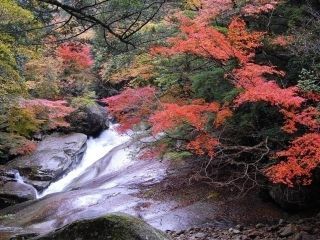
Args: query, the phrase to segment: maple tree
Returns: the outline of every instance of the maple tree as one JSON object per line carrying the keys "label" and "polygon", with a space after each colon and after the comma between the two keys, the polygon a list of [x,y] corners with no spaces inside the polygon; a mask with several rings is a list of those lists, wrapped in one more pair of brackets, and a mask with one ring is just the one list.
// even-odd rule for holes
{"label": "maple tree", "polygon": [[[170,131],[183,124],[187,124],[197,131],[196,136],[191,141],[187,140],[186,149],[190,150],[198,155],[202,155],[206,154],[210,156],[214,156],[214,150],[215,146],[219,144],[218,139],[210,135],[205,129],[208,122],[210,113],[219,113],[220,109],[219,104],[214,102],[209,104],[204,103],[201,101],[194,100],[194,102],[190,104],[186,105],[170,104],[162,104],[161,110],[157,111],[150,117],[150,121],[152,128],[153,134]],[[228,115],[223,114],[224,118],[220,114],[219,122],[223,122]]]}
{"label": "maple tree", "polygon": [[21,108],[26,109],[31,112],[39,123],[45,130],[49,130],[54,129],[60,127],[66,127],[70,125],[64,118],[75,110],[71,107],[67,106],[67,102],[63,100],[52,101],[45,99],[33,99],[31,100],[25,100],[21,101],[20,106]]}
{"label": "maple tree", "polygon": [[234,71],[234,75],[237,86],[244,89],[244,91],[236,100],[236,104],[240,105],[246,102],[253,102],[264,101],[274,105],[282,106],[287,108],[292,107],[300,107],[304,100],[304,98],[300,97],[297,92],[298,88],[297,87],[281,88],[275,81],[271,81],[266,79],[265,74],[274,74],[283,75],[284,73],[275,69],[274,67],[257,65],[257,64],[248,63],[241,68]]}
{"label": "maple tree", "polygon": [[248,56],[249,57],[254,54],[255,49],[261,46],[262,45],[261,41],[264,34],[263,32],[248,32],[246,24],[244,20],[238,17],[235,18],[234,17],[228,27],[228,38],[232,46],[238,50],[243,54]]}
{"label": "maple tree", "polygon": [[134,127],[134,126],[142,121],[147,119],[149,115],[153,112],[153,107],[155,100],[155,89],[151,87],[143,87],[145,88],[133,89],[129,88],[125,90],[120,94],[115,96],[103,99],[101,101],[107,104],[109,110],[117,119],[121,124],[118,128],[120,132],[123,132]]}
{"label": "maple tree", "polygon": [[[65,117],[75,110],[67,104],[78,107],[82,103],[95,102],[97,91],[99,96],[111,96],[115,91],[108,88],[110,83],[115,90],[125,89],[118,95],[102,99],[111,114],[121,123],[118,130],[122,132],[143,125],[156,140],[141,152],[144,157],[151,158],[168,153],[189,154],[213,166],[222,165],[245,166],[244,177],[249,171],[264,172],[271,181],[291,186],[311,184],[313,171],[319,164],[319,105],[320,95],[317,47],[319,39],[311,34],[290,35],[294,30],[278,33],[272,30],[272,17],[283,5],[281,0],[253,0],[243,1],[221,0],[186,0],[178,8],[170,9],[161,23],[152,20],[155,15],[148,17],[140,15],[146,12],[157,14],[164,1],[156,2],[150,6],[145,2],[116,1],[109,6],[108,1],[91,7],[98,10],[106,8],[120,11],[107,18],[110,12],[105,12],[105,23],[101,23],[87,8],[81,10],[82,4],[65,3],[56,5],[61,9],[76,8],[71,11],[72,21],[68,22],[63,16],[56,16],[52,24],[65,23],[60,32],[67,35],[74,32],[63,27],[74,25],[79,20],[91,30],[86,39],[73,39],[58,45],[53,52],[51,46],[45,46],[41,56],[25,63],[25,56],[33,56],[23,44],[16,44],[10,25],[11,20],[20,27],[26,25],[39,27],[31,11],[25,10],[16,1],[7,0],[2,3],[1,27],[6,31],[0,37],[0,52],[4,57],[0,62],[1,98],[8,97],[7,104],[1,110],[1,127],[0,149],[7,149],[5,134],[17,140],[10,148],[13,154],[29,153],[33,148],[32,133],[39,131],[46,131],[68,126]],[[300,43],[295,54],[312,55],[312,69],[307,61],[300,65],[308,70],[301,70],[301,76],[287,76],[278,63],[265,53],[269,48],[281,51],[296,45],[298,36]],[[135,44],[150,43],[150,35],[155,33],[157,38],[156,45],[148,49],[135,49]],[[260,15],[271,20],[266,26],[251,23]],[[131,18],[126,16],[115,24],[111,18],[131,13]],[[100,72],[97,80],[91,70]],[[50,0],[43,2],[53,5],[58,3]],[[104,88],[96,85],[95,80],[102,83]],[[314,13],[312,22],[319,23]],[[89,44],[94,44],[94,57]],[[132,25],[126,26],[128,20],[133,20]],[[67,100],[50,101],[42,98]],[[175,34],[167,38],[169,31]],[[132,51],[122,54],[123,49]],[[286,72],[293,73],[281,65]],[[122,44],[114,43],[117,38]],[[108,46],[100,44],[107,41]],[[93,57],[96,61],[93,69]],[[77,33],[81,27],[74,29]],[[242,131],[242,135],[234,134]],[[22,42],[27,43],[27,37]]]}
{"label": "maple tree", "polygon": [[211,136],[207,134],[200,134],[193,140],[188,143],[186,147],[189,150],[200,156],[205,155],[207,155],[212,158],[213,157],[215,156],[215,147],[219,145],[219,143],[218,139]]}
{"label": "maple tree", "polygon": [[278,152],[276,156],[286,160],[277,164],[266,169],[266,174],[273,182],[278,183],[282,183],[288,185],[292,187],[297,184],[302,185],[309,185],[312,180],[312,172],[315,168],[319,166],[320,162],[320,133],[308,133],[294,140],[289,148],[285,150]]}
{"label": "maple tree", "polygon": [[[206,102],[202,100],[182,101],[178,104],[169,102],[156,104],[152,111],[147,113],[153,134],[164,133],[174,133],[184,125],[191,127],[192,136],[184,136],[184,148],[200,156],[216,157],[215,148],[226,149],[244,149],[240,146],[228,146],[217,138],[215,134],[228,118],[232,118],[234,110],[246,104],[263,102],[270,106],[276,107],[277,111],[282,115],[284,120],[282,128],[283,132],[290,134],[296,133],[299,129],[304,128],[304,135],[294,140],[287,150],[279,151],[276,156],[283,161],[274,165],[266,170],[266,174],[274,183],[283,183],[290,186],[297,184],[309,184],[312,170],[319,164],[319,156],[314,152],[318,147],[319,111],[315,106],[318,100],[317,94],[303,92],[297,85],[286,87],[278,85],[278,79],[285,77],[285,73],[274,66],[255,63],[255,51],[262,46],[262,40],[266,33],[264,32],[248,30],[245,21],[239,16],[232,18],[225,33],[211,25],[210,21],[229,8],[234,6],[232,1],[211,1],[189,1],[187,6],[198,11],[198,15],[192,19],[179,14],[180,33],[174,37],[168,38],[166,46],[153,46],[149,52],[155,57],[160,56],[169,58],[179,55],[194,55],[210,60],[214,65],[227,66],[230,60],[236,59],[238,64],[224,76],[225,81],[230,81],[239,94],[230,102],[226,102],[222,105],[216,102]],[[253,0],[241,7],[240,13],[247,16],[273,11],[280,1],[265,1]],[[289,38],[279,37],[273,40],[273,44],[285,46],[289,43]],[[302,154],[303,148],[298,148],[299,144],[305,146],[312,141],[315,143]],[[130,119],[126,118],[124,122],[138,123],[141,117]],[[304,170],[300,169],[305,165],[307,166]],[[114,108],[113,104],[118,105],[114,102],[110,104]],[[180,101],[179,98],[171,101]],[[214,129],[208,128],[209,124]]]}
{"label": "maple tree", "polygon": [[168,41],[171,45],[170,47],[153,47],[151,50],[151,54],[159,54],[167,56],[170,56],[178,54],[187,53],[195,54],[206,58],[210,58],[224,62],[240,54],[231,44],[228,40],[226,36],[217,30],[211,27],[205,26],[201,24],[186,18],[181,18],[181,29],[182,35],[177,37],[170,38]]}
{"label": "maple tree", "polygon": [[88,68],[92,66],[93,62],[92,58],[91,57],[91,51],[89,45],[73,42],[69,43],[65,43],[61,45],[57,48],[57,56],[61,58],[63,61],[64,65],[69,66],[73,66],[77,68]]}
{"label": "maple tree", "polygon": [[163,104],[162,109],[154,113],[150,119],[152,126],[153,133],[157,133],[172,129],[180,125],[181,124],[186,123],[190,125],[199,131],[203,130],[207,121],[207,114],[211,112],[219,112],[219,104],[215,103],[205,104],[197,104],[196,102],[188,105],[181,105],[170,103],[172,104]]}

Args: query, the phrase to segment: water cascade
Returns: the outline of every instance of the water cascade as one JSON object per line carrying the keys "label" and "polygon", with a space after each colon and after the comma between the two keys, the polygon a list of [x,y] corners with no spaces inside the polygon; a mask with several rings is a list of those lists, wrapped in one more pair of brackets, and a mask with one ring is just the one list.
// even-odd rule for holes
{"label": "water cascade", "polygon": [[[115,130],[118,125],[111,125],[109,129],[102,132],[98,138],[90,138],[87,143],[87,149],[83,158],[80,164],[75,168],[59,180],[51,184],[39,197],[43,197],[49,194],[63,191],[66,187],[76,179],[88,172],[88,169],[93,166],[96,162],[106,155],[114,148],[123,144],[129,141],[130,137],[129,135],[121,135]],[[129,157],[129,149],[124,149],[111,158],[107,166],[101,166],[107,168],[102,170],[114,171],[118,170],[122,167],[129,163],[131,160]]]}

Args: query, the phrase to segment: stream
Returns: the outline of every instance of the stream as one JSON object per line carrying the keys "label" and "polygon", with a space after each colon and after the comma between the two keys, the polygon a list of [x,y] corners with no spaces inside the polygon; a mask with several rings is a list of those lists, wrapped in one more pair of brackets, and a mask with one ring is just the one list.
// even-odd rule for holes
{"label": "stream", "polygon": [[[130,137],[127,135],[121,135],[116,132],[115,129],[117,125],[111,125],[109,129],[105,131],[97,138],[90,138],[87,142],[87,149],[80,164],[73,170],[56,182],[52,183],[39,197],[41,198],[49,194],[58,192],[62,192],[75,182],[75,180],[82,181],[82,186],[91,181],[93,178],[113,172],[119,171],[121,168],[126,167],[133,163],[133,162],[129,155],[130,150],[126,148],[120,149],[114,154],[108,154],[111,155],[106,161],[102,159],[109,152],[114,148],[122,145],[129,141]],[[107,183],[111,186],[113,185],[112,181]]]}
{"label": "stream", "polygon": [[[109,129],[101,133],[100,137],[88,139],[87,149],[81,162],[72,170],[56,182],[51,183],[49,187],[39,194],[37,199],[12,206],[0,211],[0,225],[0,239],[9,239],[6,237],[19,233],[32,233],[43,234],[77,220],[95,218],[113,212],[124,212],[142,218],[153,226],[162,230],[180,230],[207,221],[209,215],[213,215],[215,209],[205,204],[196,204],[183,208],[173,201],[157,201],[139,197],[139,187],[146,186],[159,182],[167,175],[167,165],[157,160],[137,160],[131,155],[133,146],[130,135],[121,135],[115,131],[116,125],[112,125]],[[22,178],[16,180],[22,181]]]}

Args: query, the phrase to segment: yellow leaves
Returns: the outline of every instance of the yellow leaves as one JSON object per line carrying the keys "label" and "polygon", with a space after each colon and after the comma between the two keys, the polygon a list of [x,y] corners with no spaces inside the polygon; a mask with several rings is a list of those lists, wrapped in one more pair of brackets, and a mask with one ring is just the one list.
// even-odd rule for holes
{"label": "yellow leaves", "polygon": [[14,66],[16,63],[14,56],[10,48],[10,45],[8,44],[2,43],[0,40],[0,60],[1,62],[5,62],[8,65]]}
{"label": "yellow leaves", "polygon": [[21,7],[13,0],[1,0],[0,5],[0,24],[17,23],[27,23],[33,20],[34,18],[31,12]]}
{"label": "yellow leaves", "polygon": [[161,96],[160,99],[162,103],[176,103],[181,105],[186,104],[188,104],[191,92],[191,88],[190,84],[186,84],[182,86],[177,84],[174,84],[168,88]]}
{"label": "yellow leaves", "polygon": [[199,9],[201,6],[201,0],[187,0],[185,6],[186,4],[186,8],[195,9]]}
{"label": "yellow leaves", "polygon": [[18,134],[27,137],[31,135],[31,133],[35,132],[39,129],[40,125],[40,121],[36,119],[36,118],[33,112],[28,109],[14,107],[9,110],[8,117],[8,128],[9,132]]}
{"label": "yellow leaves", "polygon": [[[154,66],[149,62],[151,62],[151,58],[148,54],[144,54],[136,57],[131,64],[130,64],[128,68],[122,69],[111,75],[109,79],[112,83],[117,83],[125,81],[129,81],[134,79],[139,78],[139,80],[147,81],[151,79],[153,77],[154,73]],[[138,85],[140,84],[135,84]]]}

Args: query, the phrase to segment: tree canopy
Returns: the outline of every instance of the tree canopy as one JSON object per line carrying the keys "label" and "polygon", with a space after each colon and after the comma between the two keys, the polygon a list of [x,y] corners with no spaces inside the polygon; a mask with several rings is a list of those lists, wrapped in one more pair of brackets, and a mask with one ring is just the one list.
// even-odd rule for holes
{"label": "tree canopy", "polygon": [[[71,0],[67,1],[49,0],[3,0],[0,4],[0,158],[7,161],[18,155],[30,153],[34,149],[37,134],[55,131],[66,131],[69,125],[67,117],[75,111],[91,104],[104,104],[120,124],[119,131],[143,129],[143,136],[152,137],[153,141],[142,143],[140,155],[145,158],[156,157],[177,160],[192,159],[196,167],[194,176],[220,185],[235,185],[240,190],[249,189],[261,184],[266,178],[271,182],[291,187],[312,184],[315,178],[314,174],[319,167],[320,135],[319,110],[320,88],[319,26],[320,16],[317,0],[303,2],[280,0],[265,1],[261,0],[238,1],[226,0],[197,0],[177,1],[155,0]],[[224,172],[228,180],[217,181],[217,172]],[[275,23],[283,16],[287,16],[282,27]]]}

